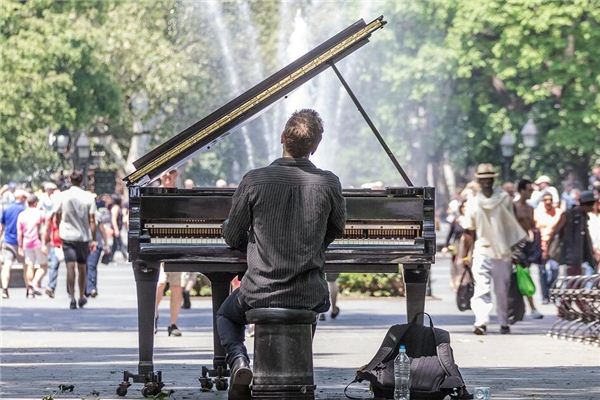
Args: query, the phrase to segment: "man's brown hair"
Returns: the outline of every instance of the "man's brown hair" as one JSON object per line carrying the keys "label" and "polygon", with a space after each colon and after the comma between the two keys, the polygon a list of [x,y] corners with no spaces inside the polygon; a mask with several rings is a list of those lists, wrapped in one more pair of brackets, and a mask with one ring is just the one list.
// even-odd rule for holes
{"label": "man's brown hair", "polygon": [[297,158],[307,156],[321,140],[323,131],[323,122],[317,111],[310,109],[303,109],[293,113],[286,124],[282,135],[285,148],[290,155]]}
{"label": "man's brown hair", "polygon": [[75,171],[74,169],[70,175],[70,181],[73,185],[80,186],[83,180],[83,171],[79,169],[76,169]]}

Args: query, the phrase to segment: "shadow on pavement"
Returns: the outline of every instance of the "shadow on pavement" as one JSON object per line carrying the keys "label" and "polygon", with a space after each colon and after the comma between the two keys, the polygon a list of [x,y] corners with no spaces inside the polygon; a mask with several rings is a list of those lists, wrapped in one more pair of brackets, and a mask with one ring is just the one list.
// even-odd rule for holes
{"label": "shadow on pavement", "polygon": [[[71,384],[75,386],[73,393],[58,394],[55,398],[116,398],[115,390],[122,377],[123,370],[136,370],[137,354],[134,348],[46,348],[12,349],[3,349],[2,383],[2,398],[37,399],[57,391],[60,384]],[[492,398],[496,400],[531,399],[566,399],[589,400],[600,398],[600,367],[570,367],[490,368],[461,368],[468,387],[487,386],[491,388]],[[162,370],[166,388],[175,390],[172,399],[226,399],[226,393],[214,391],[204,393],[200,392],[198,380],[201,366],[209,364],[211,354],[190,348],[168,349],[156,348],[156,370]],[[355,368],[321,367],[315,369],[315,379],[317,386],[317,399],[335,400],[344,398],[343,389],[354,378]],[[363,383],[351,386],[349,394],[370,399],[367,385]],[[127,398],[143,398],[140,392],[141,384],[130,386]],[[98,392],[100,397],[91,397],[92,392]],[[552,379],[560,375],[560,380]]]}

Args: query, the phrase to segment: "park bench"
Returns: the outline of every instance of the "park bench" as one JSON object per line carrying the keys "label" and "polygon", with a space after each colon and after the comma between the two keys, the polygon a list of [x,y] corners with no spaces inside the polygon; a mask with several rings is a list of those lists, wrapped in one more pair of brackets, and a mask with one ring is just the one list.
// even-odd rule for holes
{"label": "park bench", "polygon": [[559,277],[550,291],[550,299],[556,305],[558,312],[558,318],[549,331],[548,336],[600,346],[600,274],[586,276],[565,276]]}

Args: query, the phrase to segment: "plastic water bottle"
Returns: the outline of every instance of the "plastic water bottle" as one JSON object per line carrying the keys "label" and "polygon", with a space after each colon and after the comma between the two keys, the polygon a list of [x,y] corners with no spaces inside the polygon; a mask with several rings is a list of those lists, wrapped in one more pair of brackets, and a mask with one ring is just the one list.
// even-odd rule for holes
{"label": "plastic water bottle", "polygon": [[395,381],[394,396],[394,400],[410,400],[410,359],[406,353],[406,349],[404,345],[401,345],[399,352],[394,361],[394,375]]}

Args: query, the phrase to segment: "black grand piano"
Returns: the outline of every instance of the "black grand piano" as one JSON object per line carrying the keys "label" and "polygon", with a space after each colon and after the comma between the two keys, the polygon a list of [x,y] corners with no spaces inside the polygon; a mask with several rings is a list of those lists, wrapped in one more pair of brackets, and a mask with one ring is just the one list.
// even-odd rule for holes
{"label": "black grand piano", "polygon": [[343,191],[347,206],[347,222],[343,237],[334,241],[326,252],[325,272],[396,273],[402,266],[406,289],[408,320],[424,309],[425,295],[430,266],[434,262],[435,250],[434,209],[434,188],[414,187],[334,64],[368,42],[370,35],[386,25],[382,16],[367,24],[359,20],[306,54],[134,162],[135,171],[125,178],[129,192],[129,256],[132,263],[137,288],[139,343],[139,364],[137,373],[124,372],[124,378],[117,390],[117,395],[124,396],[131,381],[145,384],[142,390],[144,396],[157,394],[163,386],[161,372],[153,370],[154,308],[160,263],[164,263],[165,271],[199,271],[210,279],[212,286],[214,353],[212,368],[203,367],[200,379],[202,389],[210,389],[214,384],[218,390],[226,390],[229,373],[214,323],[215,312],[228,295],[232,278],[246,270],[245,253],[227,247],[221,235],[221,225],[228,215],[234,189],[203,188],[185,189],[151,187],[150,183],[197,152],[211,149],[219,139],[327,68],[332,68],[406,183],[408,187],[390,187],[383,190],[348,189]]}

